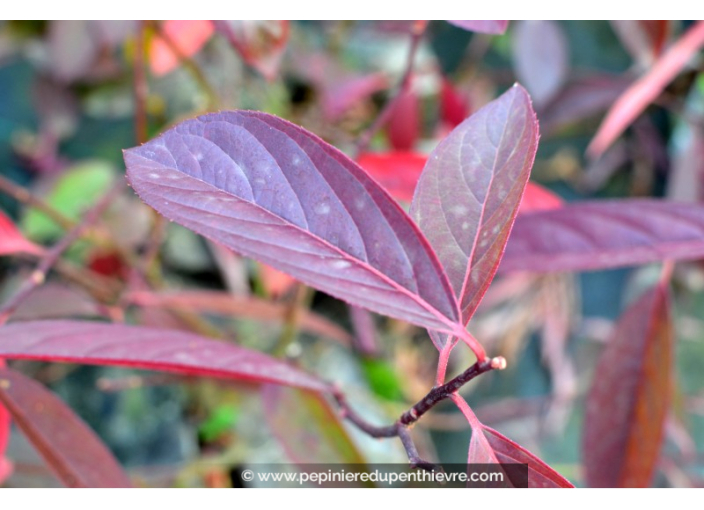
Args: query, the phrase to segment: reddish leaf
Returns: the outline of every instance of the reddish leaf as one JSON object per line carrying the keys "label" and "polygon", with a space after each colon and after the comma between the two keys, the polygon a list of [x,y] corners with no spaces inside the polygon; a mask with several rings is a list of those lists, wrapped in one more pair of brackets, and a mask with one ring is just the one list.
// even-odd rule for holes
{"label": "reddish leaf", "polygon": [[364,464],[364,459],[342,425],[337,412],[331,408],[327,400],[321,394],[269,385],[262,387],[262,394],[266,421],[292,461],[303,464],[320,463]]}
{"label": "reddish leaf", "polygon": [[699,21],[692,27],[674,44],[657,61],[648,72],[629,87],[614,104],[609,111],[587,149],[587,153],[593,157],[599,157],[624,131],[662,92],[665,88],[682,70],[704,44],[704,21]]}
{"label": "reddish leaf", "polygon": [[59,399],[37,382],[17,372],[6,368],[0,370],[0,403],[4,404],[17,424],[60,480],[68,487],[130,487],[131,483],[111,453],[92,430]]}
{"label": "reddish leaf", "polygon": [[513,63],[517,77],[526,87],[536,105],[541,106],[545,104],[559,91],[567,77],[569,69],[569,59],[567,41],[558,23],[551,21],[528,20],[518,22],[513,29]]}
{"label": "reddish leaf", "polygon": [[592,270],[669,260],[694,259],[704,257],[704,207],[700,205],[643,199],[588,201],[566,205],[562,209],[533,212],[518,217],[501,264],[501,272],[518,270],[546,272],[553,271]]}
{"label": "reddish leaf", "polygon": [[5,255],[9,255],[19,253],[27,253],[35,255],[40,255],[44,252],[42,248],[24,238],[24,237],[11,220],[0,210],[0,256]]}
{"label": "reddish leaf", "polygon": [[560,197],[551,191],[535,183],[528,182],[519,208],[519,214],[523,214],[536,211],[557,209],[562,207],[564,202]]}
{"label": "reddish leaf", "polygon": [[[9,442],[11,422],[10,414],[2,403],[0,401],[0,486],[10,476],[13,470],[12,463],[4,456]],[[0,371],[4,370],[6,366],[5,361],[0,357]]]}
{"label": "reddish leaf", "polygon": [[228,343],[205,339],[197,335],[178,331],[92,322],[66,321],[37,321],[6,325],[1,328],[0,356],[13,359],[31,359],[47,361],[123,366],[172,372],[195,376],[217,377],[256,382],[265,382],[287,385],[319,391],[326,391],[328,387],[323,381],[259,352],[236,346]]}
{"label": "reddish leaf", "polygon": [[[161,25],[161,30],[180,51],[184,56],[191,57],[199,51],[210,38],[214,30],[212,23],[206,20],[167,20]],[[164,75],[176,69],[179,63],[179,57],[170,48],[169,44],[156,35],[152,40],[150,50],[150,64],[152,72],[159,76]]]}
{"label": "reddish leaf", "polygon": [[[478,111],[456,128],[431,154],[418,184],[411,208],[412,215],[435,249],[460,302],[464,324],[470,319],[495,274],[520,204],[533,162],[538,143],[538,125],[527,92],[517,84],[499,98]],[[440,348],[446,341],[433,334],[434,343]]]}
{"label": "reddish leaf", "polygon": [[358,156],[357,163],[363,168],[396,199],[411,203],[418,180],[427,161],[427,155],[413,152],[389,152],[387,153],[363,153]]}
{"label": "reddish leaf", "polygon": [[399,151],[409,151],[413,149],[420,135],[420,126],[421,118],[419,101],[417,96],[411,89],[400,94],[396,100],[391,110],[389,118],[386,125],[386,131],[390,143],[394,150]]}
{"label": "reddish leaf", "polygon": [[[529,488],[569,488],[574,487],[571,483],[537,457],[516,443],[494,430],[481,423],[464,399],[456,393],[450,397],[464,415],[471,426],[472,432],[468,455],[468,464],[490,464],[494,463],[511,464],[528,464],[528,479],[527,484]],[[511,480],[510,475],[514,473],[510,472],[506,473],[506,487],[512,487],[524,485],[526,480]]]}
{"label": "reddish leaf", "polygon": [[490,34],[502,34],[506,31],[508,24],[508,20],[446,20],[451,24],[465,30]]}
{"label": "reddish leaf", "polygon": [[259,273],[260,277],[268,295],[277,298],[283,295],[290,290],[295,283],[297,281],[287,274],[277,270],[265,264],[261,264]]}
{"label": "reddish leaf", "polygon": [[468,98],[462,95],[456,90],[451,81],[442,76],[442,83],[440,95],[440,118],[452,128],[456,127],[468,117],[471,110]]}
{"label": "reddish leaf", "polygon": [[426,240],[413,222],[388,194],[349,158],[311,133],[274,116],[257,112],[236,111],[205,115],[183,123],[144,145],[125,152],[128,179],[142,199],[167,217],[227,247],[279,269],[307,284],[356,305],[420,325],[465,337],[467,333],[459,322],[457,302],[440,264]]}
{"label": "reddish leaf", "polygon": [[213,21],[218,32],[225,36],[246,63],[258,71],[268,80],[272,80],[276,77],[289,35],[289,21],[278,21],[274,20],[264,21],[238,21]]}
{"label": "reddish leaf", "polygon": [[[428,156],[423,154],[410,152],[392,152],[388,153],[361,153],[356,161],[380,184],[395,198],[400,201],[411,202],[419,178],[425,165],[427,164]],[[528,182],[526,186],[519,210],[519,214],[540,210],[554,209],[562,206],[563,201],[559,196],[547,189],[535,183]]]}
{"label": "reddish leaf", "polygon": [[664,427],[669,407],[672,379],[673,347],[673,335],[667,286],[662,282],[647,292],[623,314],[597,364],[593,382],[587,401],[584,425],[583,452],[587,484],[592,487],[646,487],[650,485],[663,441]]}
{"label": "reddish leaf", "polygon": [[[166,293],[138,292],[132,293],[127,299],[140,306],[204,312],[270,322],[283,322],[287,314],[287,305],[267,301],[248,296],[235,296],[219,292],[203,291],[183,291]],[[300,311],[299,325],[301,329],[310,333],[328,337],[349,346],[351,339],[349,333],[336,324],[321,316],[305,309]]]}
{"label": "reddish leaf", "polygon": [[506,464],[519,463],[528,465],[528,488],[572,488],[573,486],[570,482],[534,455],[516,443],[494,430],[480,423],[480,427],[472,429],[472,436],[469,450],[468,463],[499,463]]}

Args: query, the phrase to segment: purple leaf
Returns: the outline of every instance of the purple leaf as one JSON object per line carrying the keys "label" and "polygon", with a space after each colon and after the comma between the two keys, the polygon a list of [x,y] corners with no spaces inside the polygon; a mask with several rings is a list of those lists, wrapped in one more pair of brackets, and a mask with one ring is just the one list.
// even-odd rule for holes
{"label": "purple leaf", "polygon": [[186,121],[150,142],[125,152],[128,179],[143,200],[167,217],[246,256],[254,258],[291,275],[309,285],[354,304],[429,328],[463,335],[456,299],[439,262],[420,230],[390,196],[355,163],[338,150],[301,128],[274,116],[257,112],[233,111],[207,115]]}
{"label": "purple leaf", "polygon": [[17,424],[60,480],[68,487],[131,487],[130,481],[108,449],[103,444],[96,434],[58,398],[38,383],[18,372],[6,368],[0,370],[0,401],[9,411]]}
{"label": "purple leaf", "polygon": [[593,270],[648,263],[666,260],[696,259],[704,257],[704,207],[699,205],[644,199],[628,199],[585,202],[567,205],[560,209],[534,212],[521,215],[517,220],[501,263],[501,272],[524,270],[543,272],[558,271]]}
{"label": "purple leaf", "polygon": [[0,328],[0,357],[49,361],[122,366],[164,371],[196,376],[216,377],[248,381],[273,383],[325,392],[329,387],[321,380],[264,354],[227,343],[207,339],[185,332],[104,323],[69,321],[37,321],[7,325]]}
{"label": "purple leaf", "polygon": [[590,487],[648,487],[651,483],[664,438],[665,423],[670,407],[673,371],[673,334],[667,285],[662,281],[654,288],[650,289],[623,314],[600,358],[594,374],[594,380],[587,399],[583,439],[583,450],[586,480]]}
{"label": "purple leaf", "polygon": [[513,62],[517,78],[526,86],[537,107],[545,104],[559,91],[568,75],[569,56],[566,39],[559,25],[555,21],[531,20],[518,22],[512,31],[513,39]]}
{"label": "purple leaf", "polygon": [[[432,153],[418,183],[411,208],[411,214],[434,247],[460,302],[463,323],[469,321],[495,273],[520,204],[533,162],[538,142],[538,126],[528,94],[522,87],[516,85],[496,100],[481,109],[458,126]],[[440,348],[445,344],[445,340],[433,333],[433,342]]]}
{"label": "purple leaf", "polygon": [[446,20],[451,24],[465,30],[490,34],[502,34],[506,31],[508,24],[508,20]]}

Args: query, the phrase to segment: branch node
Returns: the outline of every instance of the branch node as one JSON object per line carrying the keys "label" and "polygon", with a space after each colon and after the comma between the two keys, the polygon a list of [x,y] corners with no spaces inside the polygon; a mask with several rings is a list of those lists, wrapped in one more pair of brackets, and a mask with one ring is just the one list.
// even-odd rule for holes
{"label": "branch node", "polygon": [[506,368],[507,364],[506,360],[503,356],[499,356],[491,359],[490,364],[491,368],[497,370],[503,370]]}

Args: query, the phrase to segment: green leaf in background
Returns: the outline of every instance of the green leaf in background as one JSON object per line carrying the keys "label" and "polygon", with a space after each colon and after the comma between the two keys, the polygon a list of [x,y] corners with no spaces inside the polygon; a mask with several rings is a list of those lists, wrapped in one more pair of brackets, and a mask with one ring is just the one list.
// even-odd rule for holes
{"label": "green leaf in background", "polygon": [[[46,202],[55,209],[70,219],[78,221],[85,210],[95,203],[109,188],[116,176],[113,166],[106,162],[99,160],[91,160],[79,163],[65,171],[54,185],[45,198]],[[42,213],[34,209],[29,209],[25,215],[21,223],[22,230],[29,239],[40,242],[56,238],[62,233],[62,229]]]}
{"label": "green leaf in background", "polygon": [[381,359],[363,359],[361,365],[367,381],[374,394],[389,401],[396,401],[400,402],[404,401],[404,397],[401,382],[393,366],[386,361]]}
{"label": "green leaf in background", "polygon": [[239,417],[239,410],[235,407],[231,405],[220,405],[214,409],[208,418],[200,424],[198,431],[200,438],[206,442],[213,442],[231,430],[237,424]]}

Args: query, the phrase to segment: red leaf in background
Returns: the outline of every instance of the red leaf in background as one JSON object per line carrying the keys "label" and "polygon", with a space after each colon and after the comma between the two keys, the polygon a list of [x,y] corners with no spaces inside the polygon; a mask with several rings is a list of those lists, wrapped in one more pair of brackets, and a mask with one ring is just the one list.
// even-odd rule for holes
{"label": "red leaf in background", "polygon": [[509,21],[507,20],[447,20],[447,22],[465,30],[490,34],[503,34],[507,29]]}
{"label": "red leaf in background", "polygon": [[[163,22],[161,29],[164,33],[185,56],[191,57],[199,51],[210,38],[214,31],[212,23],[206,20],[168,20]],[[150,54],[150,64],[152,72],[159,76],[164,75],[176,69],[179,63],[179,59],[166,42],[156,35],[151,41]]]}
{"label": "red leaf in background", "polygon": [[690,260],[704,257],[704,206],[697,204],[678,203],[651,199],[623,199],[619,200],[585,201],[565,205],[558,210],[543,210],[520,215],[516,221],[500,266],[501,271],[529,271],[548,272],[602,269],[668,260]]}
{"label": "red leaf in background", "polygon": [[471,109],[469,102],[469,98],[460,94],[455,88],[450,80],[443,76],[440,95],[440,118],[452,128],[456,127],[470,115]]}
{"label": "red leaf in background", "polygon": [[427,155],[413,152],[390,152],[386,153],[363,153],[358,156],[357,163],[365,170],[395,198],[400,201],[411,203],[418,180],[427,161]]}
{"label": "red leaf in background", "polygon": [[24,237],[11,220],[0,210],[0,256],[5,255],[9,255],[19,253],[27,253],[35,255],[41,255],[44,250],[39,246],[27,240]]}
{"label": "red leaf in background", "polygon": [[[405,202],[411,202],[420,176],[427,162],[428,156],[424,154],[409,152],[390,152],[388,153],[363,153],[358,156],[357,163],[363,168],[397,200]],[[519,214],[535,211],[552,209],[561,207],[564,202],[559,196],[541,185],[529,181],[526,186],[519,210]]]}
{"label": "red leaf in background", "polygon": [[[437,146],[430,156],[418,183],[411,207],[411,214],[435,250],[449,278],[461,307],[463,324],[470,319],[494,276],[519,207],[530,174],[538,144],[538,124],[527,92],[517,84],[501,96],[476,112],[461,124]],[[431,337],[438,348],[445,346],[445,339],[432,332]]]}
{"label": "red leaf in background", "polygon": [[237,252],[284,271],[308,285],[358,306],[429,328],[455,333],[466,339],[469,335],[459,321],[459,309],[446,275],[428,242],[413,221],[377,183],[347,156],[306,130],[275,116],[253,111],[232,111],[206,115],[185,121],[144,145],[124,151],[130,184],[143,200],[165,216]]}
{"label": "red leaf in background", "polygon": [[28,359],[48,361],[118,366],[173,372],[192,376],[215,377],[255,382],[264,382],[287,385],[319,391],[327,391],[327,384],[315,377],[259,352],[247,349],[223,342],[206,339],[194,334],[179,331],[92,322],[68,321],[36,321],[9,324],[0,328],[0,356],[11,359]]}
{"label": "red leaf in background", "polygon": [[[11,422],[10,414],[0,400],[0,486],[11,475],[13,468],[12,463],[4,456],[9,442]],[[6,364],[4,360],[0,358],[0,372],[6,368]]]}
{"label": "red leaf in background", "polygon": [[216,30],[226,38],[247,64],[255,69],[268,80],[275,79],[288,41],[290,28],[289,21],[268,20],[252,21],[213,21]]}
{"label": "red leaf in background", "polygon": [[590,487],[648,487],[651,483],[663,441],[664,428],[671,397],[673,370],[673,335],[667,283],[662,281],[654,288],[650,289],[632,305],[623,314],[601,355],[594,373],[592,386],[587,399],[583,438],[583,455],[587,482]]}
{"label": "red leaf in background", "polygon": [[106,276],[124,277],[129,273],[122,259],[118,253],[114,251],[110,252],[100,251],[94,251],[88,255],[87,266],[96,273]]}
{"label": "red leaf in background", "polygon": [[59,479],[68,487],[131,487],[131,482],[111,453],[93,431],[64,403],[40,384],[18,372],[6,368],[0,370],[0,401],[12,415],[16,423]]}
{"label": "red leaf in background", "polygon": [[587,149],[587,154],[594,158],[600,156],[651,103],[662,93],[665,88],[682,70],[704,44],[704,21],[699,21],[693,26],[660,57],[648,72],[629,87],[614,104],[609,111]]}
{"label": "red leaf in background", "polygon": [[517,22],[512,31],[513,63],[516,75],[521,83],[526,87],[537,107],[543,107],[561,89],[569,73],[569,57],[567,40],[559,24],[555,21],[543,20],[527,20]]}
{"label": "red leaf in background", "polygon": [[287,274],[277,270],[274,268],[266,264],[260,264],[260,268],[259,275],[267,293],[270,297],[278,298],[287,293],[293,286],[296,282],[296,280]]}
{"label": "red leaf in background", "polygon": [[528,182],[526,186],[524,194],[522,198],[518,213],[522,214],[536,211],[558,209],[564,205],[563,199],[553,192],[544,187],[532,182]]}
{"label": "red leaf in background", "polygon": [[420,125],[421,119],[419,99],[413,90],[408,90],[401,93],[395,101],[388,120],[385,127],[390,144],[395,151],[409,151],[413,149],[420,135]]}

